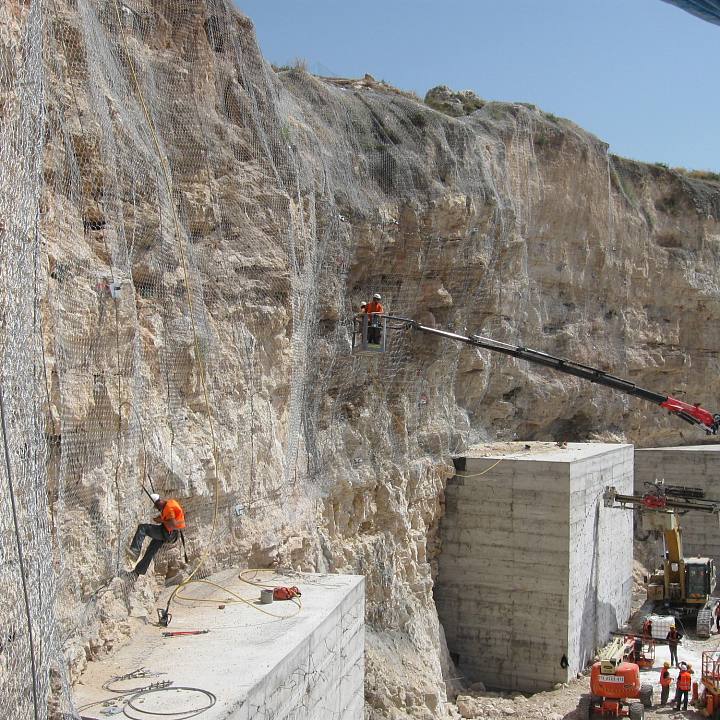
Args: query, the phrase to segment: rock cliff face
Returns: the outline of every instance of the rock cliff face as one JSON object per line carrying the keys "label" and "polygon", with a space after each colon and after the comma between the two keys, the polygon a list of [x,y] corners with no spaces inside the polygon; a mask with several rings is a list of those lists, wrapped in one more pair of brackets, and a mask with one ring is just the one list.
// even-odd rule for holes
{"label": "rock cliff face", "polygon": [[[183,499],[188,509],[190,555],[208,570],[234,563],[365,574],[368,592],[367,705],[370,718],[446,717],[444,644],[432,597],[444,483],[452,471],[451,458],[472,443],[489,439],[585,439],[618,437],[644,446],[697,441],[697,435],[653,406],[515,361],[394,329],[385,356],[351,357],[351,315],[376,290],[389,311],[444,328],[487,335],[602,367],[648,388],[711,404],[718,395],[720,187],[609,155],[605,144],[574,125],[529,106],[488,102],[466,116],[450,117],[380,82],[319,79],[298,69],[273,71],[258,52],[251,22],[221,0],[6,3],[8,43],[0,118],[7,133],[20,135],[22,74],[44,80],[28,100],[44,119],[41,167],[35,188],[40,220],[27,219],[26,237],[39,228],[36,286],[43,324],[41,395],[47,390],[47,474],[65,652],[79,670],[86,657],[112,649],[151,604],[154,579],[130,588],[121,580],[124,548],[138,518],[147,515],[140,482]],[[160,555],[155,569],[167,577],[183,577],[178,549]],[[28,44],[44,54],[34,67]]]}

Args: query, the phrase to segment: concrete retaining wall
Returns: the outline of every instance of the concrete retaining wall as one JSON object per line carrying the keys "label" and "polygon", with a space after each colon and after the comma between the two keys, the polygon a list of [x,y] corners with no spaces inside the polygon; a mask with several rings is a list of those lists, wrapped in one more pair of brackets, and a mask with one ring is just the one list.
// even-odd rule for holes
{"label": "concrete retaining wall", "polygon": [[274,667],[269,668],[263,679],[250,689],[243,707],[229,716],[234,720],[360,720],[364,717],[364,582],[357,585],[308,637]]}
{"label": "concrete retaining wall", "polygon": [[572,463],[570,470],[570,564],[569,568],[568,621],[569,670],[570,676],[583,669],[595,654],[595,650],[606,642],[611,632],[624,623],[630,614],[632,586],[633,534],[632,512],[604,507],[601,495],[607,485],[612,485],[623,494],[631,493],[633,485],[633,448],[629,445],[620,445],[604,453]]}
{"label": "concrete retaining wall", "polygon": [[[483,681],[487,686],[532,691],[546,689],[573,676],[583,666],[591,653],[629,614],[632,566],[632,525],[630,516],[602,507],[601,490],[610,483],[627,493],[632,487],[632,447],[628,445],[572,444],[564,450],[547,443],[535,443],[526,451],[502,455],[483,448],[484,457],[465,457],[464,472],[449,481],[446,493],[446,514],[441,526],[442,544],[435,598],[450,650],[467,681]],[[560,665],[564,656],[568,667]]]}
{"label": "concrete retaining wall", "polygon": [[[364,578],[359,576],[295,574],[286,577],[271,571],[259,572],[256,579],[266,585],[298,585],[302,592],[302,608],[286,601],[254,607],[261,590],[239,582],[237,567],[211,576],[212,584],[193,586],[193,594],[201,603],[177,606],[172,629],[206,628],[210,632],[191,637],[163,638],[156,627],[145,625],[112,658],[90,663],[75,690],[77,706],[89,706],[89,717],[97,717],[108,694],[104,683],[138,668],[141,657],[142,666],[172,682],[174,687],[198,687],[216,696],[216,704],[202,713],[203,720],[362,720],[364,716]],[[157,707],[145,706],[146,710],[186,709],[199,706],[198,696],[186,692],[173,697],[173,707],[162,706],[168,700],[155,700]],[[220,610],[216,605],[217,587],[235,588],[247,602],[229,603]],[[258,613],[259,608],[272,614]]]}

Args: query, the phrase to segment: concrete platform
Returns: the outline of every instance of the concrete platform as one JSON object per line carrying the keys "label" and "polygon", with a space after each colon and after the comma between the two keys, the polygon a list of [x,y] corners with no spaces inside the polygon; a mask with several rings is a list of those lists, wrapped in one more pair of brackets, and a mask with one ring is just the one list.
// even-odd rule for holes
{"label": "concrete platform", "polygon": [[459,471],[446,485],[446,513],[441,524],[442,547],[434,596],[449,648],[458,668],[468,682],[481,681],[488,687],[535,692],[572,679],[629,615],[632,580],[632,515],[604,507],[601,496],[606,485],[613,485],[621,492],[630,492],[633,480],[633,446],[597,443],[571,443],[559,448],[555,443],[521,442],[477,446],[456,462]]}
{"label": "concrete platform", "polygon": [[[123,691],[172,679],[174,687],[202,688],[217,697],[216,703],[199,716],[206,720],[362,720],[364,705],[364,577],[343,575],[308,575],[284,577],[266,572],[258,578],[274,585],[297,585],[302,592],[300,613],[288,619],[272,618],[258,610],[289,616],[297,609],[290,601],[259,605],[259,588],[241,583],[236,569],[207,579],[249,599],[249,603],[228,604],[220,611],[217,601],[205,604],[180,601],[171,608],[174,618],[168,628],[147,625],[108,661],[91,662],[74,690],[76,703],[82,717],[103,720],[114,715],[113,707],[124,707],[122,698],[109,706],[87,704],[114,696],[102,684],[141,668],[158,675],[114,682],[111,688]],[[166,720],[185,718],[190,710],[209,704],[208,697],[197,692],[164,689],[133,701],[147,714],[140,714],[125,706],[125,717],[159,718],[162,711]],[[232,598],[231,594],[209,585],[195,584],[184,589],[183,594],[199,598]],[[162,637],[162,632],[209,629],[207,634],[169,638]]]}

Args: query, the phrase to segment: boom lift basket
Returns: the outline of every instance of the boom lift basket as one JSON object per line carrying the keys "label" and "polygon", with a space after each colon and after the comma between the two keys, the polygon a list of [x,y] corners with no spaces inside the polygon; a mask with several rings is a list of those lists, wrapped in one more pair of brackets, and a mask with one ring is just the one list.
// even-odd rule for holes
{"label": "boom lift basket", "polygon": [[385,352],[386,348],[387,326],[387,318],[382,315],[374,315],[364,314],[360,317],[355,317],[353,321],[352,354],[356,355],[363,354],[376,354]]}

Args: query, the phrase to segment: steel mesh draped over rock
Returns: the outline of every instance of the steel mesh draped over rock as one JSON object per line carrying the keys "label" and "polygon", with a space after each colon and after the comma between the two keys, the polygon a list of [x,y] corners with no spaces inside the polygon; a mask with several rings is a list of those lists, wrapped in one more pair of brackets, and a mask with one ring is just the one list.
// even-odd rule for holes
{"label": "steel mesh draped over rock", "polygon": [[[621,432],[645,442],[678,437],[675,422],[609,391],[588,391],[578,380],[558,379],[513,361],[393,331],[384,357],[364,358],[350,355],[351,314],[376,291],[396,314],[594,361],[661,391],[681,384],[690,398],[716,393],[717,326],[695,321],[718,316],[718,191],[714,186],[608,156],[605,145],[573,125],[530,106],[473,103],[462,118],[450,118],[368,76],[359,81],[315,78],[299,68],[274,71],[259,54],[251,23],[221,0],[9,0],[0,5],[0,378],[4,407],[4,460],[0,462],[0,705],[9,720],[73,713],[70,685],[88,658],[103,654],[132,631],[128,619],[152,607],[154,581],[124,582],[125,548],[138,520],[152,514],[142,487],[179,498],[186,510],[191,566],[208,571],[241,563],[360,573],[367,576],[367,700],[372,712],[387,717],[396,705],[443,710],[442,641],[431,593],[442,492],[451,456],[486,438],[585,438],[592,430]],[[170,546],[154,561],[158,576],[181,575],[180,549]]]}

